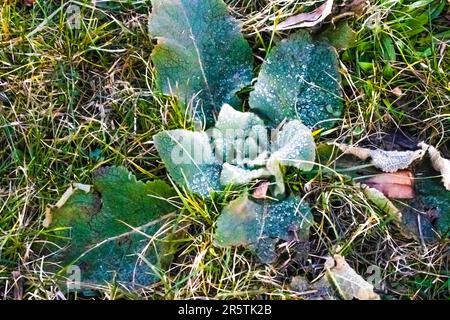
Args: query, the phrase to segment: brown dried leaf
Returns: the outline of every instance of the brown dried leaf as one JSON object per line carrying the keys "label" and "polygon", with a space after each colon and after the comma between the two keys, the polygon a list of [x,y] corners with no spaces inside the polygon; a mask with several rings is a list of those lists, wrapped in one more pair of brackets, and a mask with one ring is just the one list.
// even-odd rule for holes
{"label": "brown dried leaf", "polygon": [[297,15],[290,17],[284,21],[278,24],[277,26],[269,27],[268,30],[273,30],[275,29],[279,31],[283,30],[287,30],[291,29],[298,28],[312,27],[323,21],[325,18],[331,14],[333,5],[333,0],[327,0],[323,4],[314,10],[310,12],[301,13]]}
{"label": "brown dried leaf", "polygon": [[343,299],[348,300],[355,298],[362,300],[380,300],[380,296],[373,291],[373,286],[362,278],[356,271],[352,269],[342,256],[338,255],[334,255],[333,257],[328,257],[325,263],[325,267],[328,279],[331,283],[335,285]]}
{"label": "brown dried leaf", "polygon": [[385,172],[391,173],[395,172],[399,170],[408,168],[415,160],[422,158],[425,153],[424,149],[420,149],[413,151],[387,151],[379,149],[371,149],[359,147],[351,146],[345,144],[335,143],[335,144],[344,154],[348,154],[353,155],[364,161],[370,158],[373,165],[377,168]]}
{"label": "brown dried leaf", "polygon": [[413,180],[414,178],[411,172],[412,171],[404,170],[393,173],[384,173],[376,175],[364,181],[364,183],[370,187],[378,190],[383,193],[386,197],[390,198],[403,199],[413,199],[414,197]]}
{"label": "brown dried leaf", "polygon": [[446,159],[442,157],[440,152],[434,147],[423,142],[419,143],[419,148],[420,146],[425,153],[427,150],[431,160],[432,165],[435,170],[440,172],[442,176],[442,180],[444,187],[448,190],[450,190],[450,160]]}
{"label": "brown dried leaf", "polygon": [[369,5],[369,1],[365,0],[350,0],[349,2],[344,4],[343,8],[344,9],[340,11],[349,12],[353,12],[356,16],[360,16],[364,13],[366,9]]}
{"label": "brown dried leaf", "polygon": [[268,181],[264,181],[260,183],[259,183],[252,194],[253,198],[260,199],[267,199],[267,194],[270,184],[270,182]]}
{"label": "brown dried leaf", "polygon": [[34,4],[35,0],[24,0],[24,4],[28,7],[32,7]]}
{"label": "brown dried leaf", "polygon": [[12,276],[14,281],[13,287],[13,291],[14,299],[17,300],[22,300],[23,296],[23,279],[22,275],[20,271],[17,270],[12,272]]}

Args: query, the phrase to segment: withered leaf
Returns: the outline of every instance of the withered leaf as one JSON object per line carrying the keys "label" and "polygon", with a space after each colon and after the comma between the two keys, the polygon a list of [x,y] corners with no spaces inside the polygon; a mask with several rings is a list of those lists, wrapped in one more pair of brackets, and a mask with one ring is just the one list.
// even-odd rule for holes
{"label": "withered leaf", "polygon": [[348,300],[355,298],[362,300],[378,300],[380,299],[379,295],[375,293],[371,284],[366,281],[353,269],[350,266],[346,261],[345,258],[340,255],[335,255],[332,257],[328,257],[325,263],[325,267],[329,281],[336,286],[336,287],[343,299]]}

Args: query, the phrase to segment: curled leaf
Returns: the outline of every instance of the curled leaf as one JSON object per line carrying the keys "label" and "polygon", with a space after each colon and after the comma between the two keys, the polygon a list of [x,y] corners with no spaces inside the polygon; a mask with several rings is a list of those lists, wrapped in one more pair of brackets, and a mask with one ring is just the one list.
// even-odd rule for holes
{"label": "curled leaf", "polygon": [[382,192],[375,188],[368,186],[364,184],[355,184],[356,187],[360,187],[367,198],[373,203],[382,211],[392,218],[398,226],[401,226],[402,220],[402,213]]}
{"label": "curled leaf", "polygon": [[377,168],[385,172],[391,173],[395,172],[399,170],[408,168],[415,160],[421,159],[425,153],[422,149],[417,150],[413,151],[387,151],[379,149],[371,149],[359,147],[351,146],[345,144],[335,143],[336,146],[345,154],[349,154],[355,156],[364,161],[370,159],[372,164]]}
{"label": "curled leaf", "polygon": [[233,184],[236,185],[241,185],[250,183],[253,180],[263,177],[267,177],[271,175],[267,170],[263,168],[251,170],[243,169],[236,166],[225,163],[222,170],[220,177],[220,183],[223,185]]}
{"label": "curled leaf", "polygon": [[379,295],[375,293],[371,284],[366,281],[353,269],[350,266],[346,261],[345,258],[339,255],[335,255],[332,257],[328,257],[325,263],[325,267],[329,281],[335,285],[343,299],[348,300],[355,298],[362,300],[378,300],[380,299]]}
{"label": "curled leaf", "polygon": [[262,153],[268,149],[268,143],[267,130],[262,120],[256,114],[249,112],[241,112],[234,109],[225,103],[220,112],[215,127],[207,131],[213,139],[214,150],[217,158],[225,162],[242,167],[255,161]]}
{"label": "curled leaf", "polygon": [[314,167],[315,155],[315,143],[310,129],[297,120],[293,120],[286,123],[278,133],[272,147],[273,152],[267,162],[267,169],[271,174],[275,176],[276,184],[275,196],[282,194],[285,190],[282,171],[280,166],[291,166],[304,171],[309,171]]}
{"label": "curled leaf", "polygon": [[442,157],[440,152],[434,147],[423,142],[418,145],[420,146],[424,152],[427,151],[430,157],[433,168],[437,171],[441,173],[442,177],[442,181],[444,186],[447,190],[450,190],[450,160],[446,159]]}
{"label": "curled leaf", "polygon": [[331,14],[334,0],[326,0],[325,2],[314,10],[310,12],[306,12],[295,15],[290,17],[284,21],[275,26],[267,28],[270,30],[275,30],[275,29],[279,31],[283,30],[287,30],[297,28],[313,27],[323,21]]}
{"label": "curled leaf", "polygon": [[389,198],[402,199],[414,199],[414,187],[413,180],[414,178],[410,170],[403,170],[395,173],[386,173],[378,174],[364,181],[365,184],[382,192],[385,196]]}

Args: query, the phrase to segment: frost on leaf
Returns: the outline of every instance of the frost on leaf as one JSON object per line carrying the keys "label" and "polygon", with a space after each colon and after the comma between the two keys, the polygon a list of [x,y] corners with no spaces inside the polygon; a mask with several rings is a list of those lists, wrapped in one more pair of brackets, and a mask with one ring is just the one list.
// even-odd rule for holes
{"label": "frost on leaf", "polygon": [[391,173],[395,172],[399,170],[408,168],[414,161],[422,158],[425,153],[422,149],[417,150],[413,151],[387,151],[379,149],[371,149],[359,147],[351,146],[344,144],[335,143],[335,145],[345,154],[349,154],[357,157],[362,160],[366,160],[371,159],[372,164],[377,168],[385,172]]}
{"label": "frost on leaf", "polygon": [[197,121],[210,126],[214,123],[214,116],[220,109],[224,103],[233,103],[237,101],[236,92],[250,84],[252,77],[252,53],[249,45],[240,33],[238,22],[228,14],[227,5],[221,0],[152,0],[152,12],[149,23],[149,29],[151,36],[157,38],[158,42],[153,51],[152,58],[156,71],[156,84],[164,94],[176,96],[184,106],[191,108]]}
{"label": "frost on leaf", "polygon": [[271,175],[267,170],[263,168],[250,170],[241,168],[236,166],[225,163],[221,172],[220,181],[222,185],[226,185],[230,184],[239,185],[247,184],[256,179],[263,177],[267,177]]}
{"label": "frost on leaf", "polygon": [[263,64],[254,91],[250,94],[249,107],[266,118],[274,127],[286,118],[291,119],[299,119],[309,127],[321,127],[328,128],[333,126],[335,119],[340,117],[343,104],[340,85],[341,79],[338,69],[337,55],[334,48],[324,41],[314,41],[307,32],[298,32],[282,42],[269,53],[267,59]]}
{"label": "frost on leaf", "polygon": [[82,283],[101,284],[112,281],[116,281],[127,286],[140,285],[146,285],[158,279],[155,273],[169,257],[165,251],[166,245],[155,239],[149,240],[154,236],[169,213],[175,210],[168,200],[175,193],[164,181],[154,181],[146,183],[139,181],[123,167],[106,167],[98,170],[93,177],[93,187],[88,190],[77,189],[66,199],[64,204],[50,209],[50,213],[52,217],[50,225],[57,237],[51,241],[65,248],[56,256],[65,266],[73,264],[81,268]]}
{"label": "frost on leaf", "polygon": [[234,109],[228,105],[224,105],[221,110],[214,128],[210,130],[211,135],[213,140],[214,150],[217,158],[230,164],[237,165],[242,167],[251,165],[268,147],[268,141],[267,130],[262,120],[256,114],[249,112],[241,112]]}
{"label": "frost on leaf", "polygon": [[255,251],[259,258],[264,263],[272,263],[277,258],[276,245],[279,240],[304,242],[308,240],[310,227],[313,221],[312,215],[308,206],[298,197],[291,196],[284,200],[280,201],[253,201],[248,198],[247,194],[233,201],[227,206],[223,210],[217,222],[217,227],[215,237],[216,244],[221,247],[240,246],[248,247]]}
{"label": "frost on leaf", "polygon": [[293,120],[286,123],[277,135],[273,145],[272,146],[272,153],[267,162],[267,170],[274,175],[276,180],[276,185],[275,196],[279,195],[284,193],[284,186],[283,175],[280,166],[291,166],[304,171],[309,171],[314,167],[315,155],[315,143],[310,129],[297,120]]}
{"label": "frost on leaf", "polygon": [[328,257],[325,263],[325,267],[329,281],[334,285],[343,299],[348,300],[355,298],[362,300],[380,300],[380,296],[373,291],[373,286],[362,278],[355,270],[351,268],[342,256],[338,255],[334,255],[333,257]]}
{"label": "frost on leaf", "polygon": [[180,129],[179,130],[163,131],[157,134],[153,137],[156,148],[170,175],[177,184],[186,188],[194,193],[207,198],[211,192],[220,190],[220,180],[221,165],[214,156],[210,144],[208,135],[204,132],[196,132]]}

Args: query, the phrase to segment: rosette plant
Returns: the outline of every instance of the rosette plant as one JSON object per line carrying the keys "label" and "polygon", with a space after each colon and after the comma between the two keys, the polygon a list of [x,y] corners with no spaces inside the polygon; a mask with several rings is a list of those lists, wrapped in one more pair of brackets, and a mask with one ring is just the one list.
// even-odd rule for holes
{"label": "rosette plant", "polygon": [[267,55],[259,71],[248,100],[249,112],[243,112],[244,104],[237,95],[241,90],[252,85],[254,64],[251,47],[240,32],[238,22],[229,15],[227,7],[222,0],[181,0],[154,0],[149,26],[150,33],[158,42],[151,53],[156,75],[156,87],[163,94],[176,97],[186,114],[201,130],[193,131],[181,129],[162,131],[154,136],[155,146],[173,181],[192,193],[205,198],[222,191],[230,185],[245,185],[262,178],[273,182],[269,199],[259,200],[246,193],[226,206],[217,222],[216,243],[222,246],[244,245],[253,248],[263,262],[271,262],[276,258],[275,245],[280,240],[307,241],[312,218],[308,204],[298,195],[287,195],[283,178],[284,167],[294,167],[303,172],[311,171],[315,162],[316,150],[312,129],[331,128],[340,116],[343,106],[336,50],[325,40],[313,38],[309,33],[303,31],[295,33],[278,43]]}

